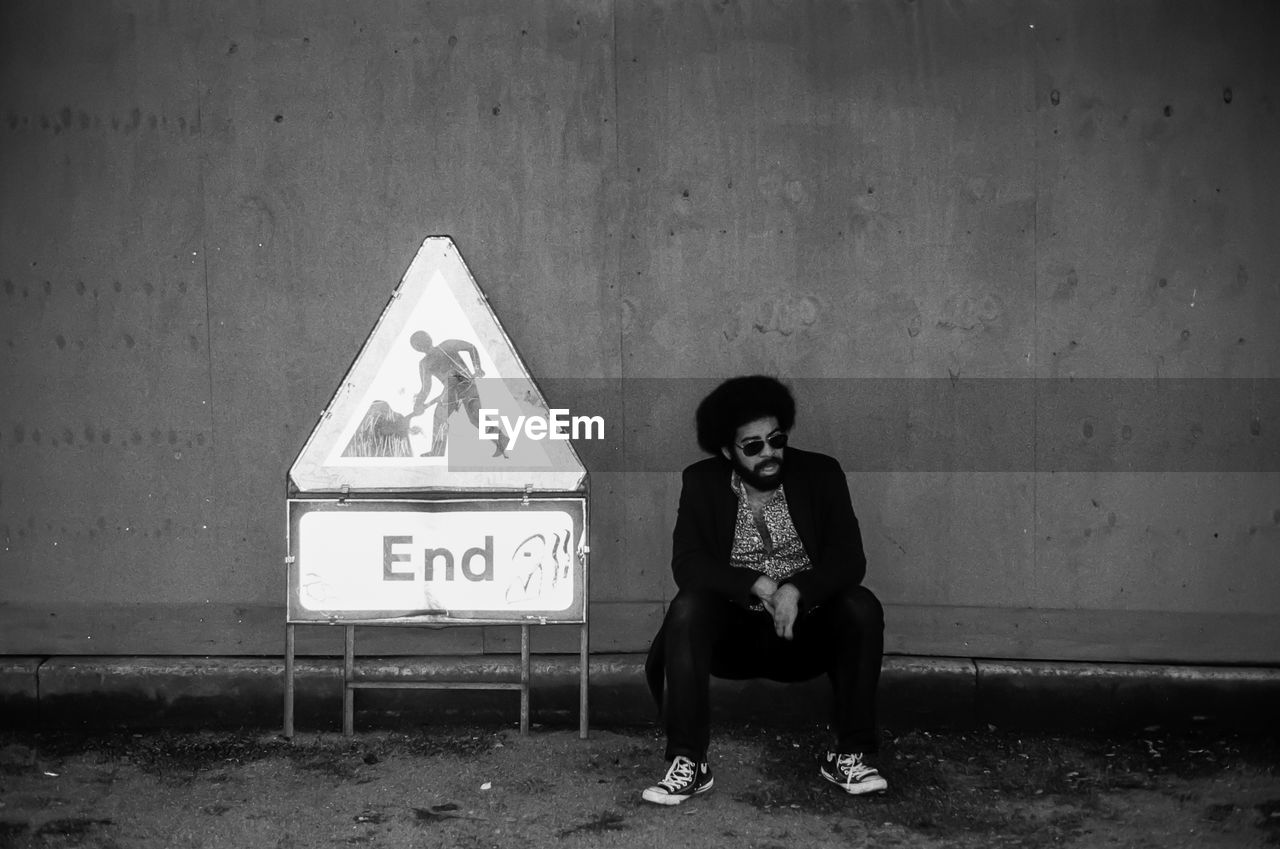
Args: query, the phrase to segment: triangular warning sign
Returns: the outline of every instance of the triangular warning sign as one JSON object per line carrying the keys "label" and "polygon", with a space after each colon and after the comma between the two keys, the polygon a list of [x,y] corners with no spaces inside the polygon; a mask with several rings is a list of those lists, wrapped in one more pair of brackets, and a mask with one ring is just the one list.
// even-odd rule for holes
{"label": "triangular warning sign", "polygon": [[526,491],[569,492],[582,490],[586,473],[564,429],[534,439],[512,426],[520,417],[549,419],[550,409],[449,237],[430,237],[426,239],[290,470],[291,483],[300,493],[437,491],[458,492]]}

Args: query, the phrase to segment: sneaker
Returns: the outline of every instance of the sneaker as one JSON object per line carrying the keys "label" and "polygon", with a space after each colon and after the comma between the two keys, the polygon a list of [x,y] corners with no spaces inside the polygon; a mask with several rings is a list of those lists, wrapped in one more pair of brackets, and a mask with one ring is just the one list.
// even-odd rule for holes
{"label": "sneaker", "polygon": [[822,777],[839,786],[849,794],[858,795],[887,790],[887,782],[875,769],[864,762],[862,753],[839,754],[828,751],[820,769]]}
{"label": "sneaker", "polygon": [[680,755],[673,760],[664,778],[656,784],[645,789],[642,794],[643,800],[664,805],[677,805],[696,794],[710,790],[713,785],[713,778],[707,762],[696,764],[690,758]]}

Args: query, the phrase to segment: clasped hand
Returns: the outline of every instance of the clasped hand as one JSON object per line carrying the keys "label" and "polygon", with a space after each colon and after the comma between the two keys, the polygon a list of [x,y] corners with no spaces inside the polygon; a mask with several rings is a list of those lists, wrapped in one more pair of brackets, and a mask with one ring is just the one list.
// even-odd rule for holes
{"label": "clasped hand", "polygon": [[773,618],[776,633],[779,637],[789,640],[793,639],[793,627],[798,615],[799,591],[791,584],[778,585],[773,579],[763,575],[752,585],[751,592],[760,599],[766,610]]}

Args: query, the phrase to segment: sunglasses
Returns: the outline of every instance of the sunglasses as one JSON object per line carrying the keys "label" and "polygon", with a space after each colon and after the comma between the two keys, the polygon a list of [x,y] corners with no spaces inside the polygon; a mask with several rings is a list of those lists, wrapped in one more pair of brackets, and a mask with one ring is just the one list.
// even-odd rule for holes
{"label": "sunglasses", "polygon": [[785,448],[788,442],[788,435],[784,433],[774,433],[763,439],[759,438],[750,439],[737,445],[744,455],[750,457],[758,455],[763,451],[766,441],[770,448],[777,450]]}

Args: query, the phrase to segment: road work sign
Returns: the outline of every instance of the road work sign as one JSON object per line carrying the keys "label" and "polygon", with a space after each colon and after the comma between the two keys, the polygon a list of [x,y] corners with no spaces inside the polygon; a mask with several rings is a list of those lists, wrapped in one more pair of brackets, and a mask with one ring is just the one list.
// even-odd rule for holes
{"label": "road work sign", "polygon": [[430,236],[423,243],[292,466],[289,477],[289,621],[464,620],[585,622],[586,473],[573,446],[573,438],[602,438],[606,423],[600,417],[549,407],[450,238]]}
{"label": "road work sign", "polygon": [[290,470],[290,483],[297,492],[565,492],[583,489],[586,474],[569,437],[576,426],[581,438],[604,438],[606,423],[589,411],[551,410],[450,238],[444,237],[426,238]]}
{"label": "road work sign", "polygon": [[[580,735],[586,737],[588,688],[587,561],[588,552],[587,477],[571,440],[604,437],[604,419],[549,407],[450,238],[430,236],[423,243],[289,471],[288,498],[285,735],[293,734],[295,630],[298,625],[344,625],[343,730],[353,733],[355,690],[372,687],[518,689],[521,733],[529,730],[530,624],[575,623],[579,628],[580,682]],[[359,625],[432,625],[519,624],[521,652],[520,681],[379,680],[355,676],[355,633]]]}

